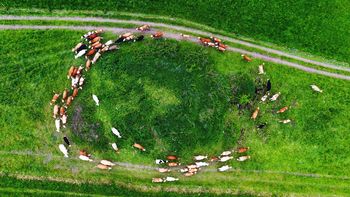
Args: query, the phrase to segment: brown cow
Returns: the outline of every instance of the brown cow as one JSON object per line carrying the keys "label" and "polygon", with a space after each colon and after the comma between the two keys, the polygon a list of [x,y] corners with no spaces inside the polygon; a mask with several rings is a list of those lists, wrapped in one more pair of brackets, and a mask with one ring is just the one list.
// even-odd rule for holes
{"label": "brown cow", "polygon": [[218,157],[214,156],[215,157],[211,157],[210,161],[213,162],[218,161],[220,159]]}
{"label": "brown cow", "polygon": [[134,147],[140,150],[145,151],[147,150],[141,145],[137,143],[134,143],[133,146]]}
{"label": "brown cow", "polygon": [[79,69],[76,67],[75,66],[71,75],[71,77],[75,77],[77,74]]}
{"label": "brown cow", "polygon": [[111,167],[103,164],[98,164],[96,167],[103,170],[108,170],[113,169]]}
{"label": "brown cow", "polygon": [[173,155],[168,155],[166,158],[169,160],[177,160],[178,159],[177,156]]}
{"label": "brown cow", "polygon": [[211,36],[210,38],[213,42],[217,43],[221,43],[221,40],[218,38]]}
{"label": "brown cow", "polygon": [[207,38],[203,38],[199,37],[198,38],[202,44],[208,45],[206,44],[211,43],[211,40]]}
{"label": "brown cow", "polygon": [[148,24],[144,25],[143,25],[137,28],[136,29],[136,30],[143,31],[149,31],[150,29],[150,25],[146,25]]}
{"label": "brown cow", "polygon": [[50,103],[50,105],[56,104],[55,103],[58,98],[59,98],[60,94],[54,93],[54,94]]}
{"label": "brown cow", "polygon": [[85,70],[88,71],[90,69],[91,65],[91,60],[89,59],[87,59],[85,66],[86,67]]}
{"label": "brown cow", "polygon": [[251,119],[255,120],[257,117],[260,109],[258,106],[255,111],[253,113],[251,117]]}
{"label": "brown cow", "polygon": [[64,92],[63,90],[62,98],[62,102],[66,102],[65,101],[67,98],[68,97],[68,93],[69,93],[67,88],[65,88]]}
{"label": "brown cow", "polygon": [[100,42],[102,38],[102,37],[99,36],[95,38],[90,41],[89,42],[89,43],[93,43]]}
{"label": "brown cow", "polygon": [[81,67],[80,65],[77,71],[77,75],[81,75],[84,68],[81,64]]}
{"label": "brown cow", "polygon": [[244,54],[241,55],[244,61],[245,60],[247,62],[251,62],[252,60],[250,57]]}
{"label": "brown cow", "polygon": [[288,111],[288,106],[287,106],[285,107],[284,107],[277,111],[277,113],[282,113],[286,111],[287,109]]}
{"label": "brown cow", "polygon": [[78,95],[78,88],[74,88],[72,96],[75,97]]}
{"label": "brown cow", "polygon": [[68,71],[67,75],[67,79],[69,79],[71,77],[75,67],[73,66],[72,65]]}
{"label": "brown cow", "polygon": [[165,181],[161,178],[152,178],[152,182],[155,183],[161,183]]}
{"label": "brown cow", "polygon": [[63,117],[61,116],[65,115],[65,108],[62,106],[60,109],[60,116]]}
{"label": "brown cow", "polygon": [[161,173],[169,172],[172,170],[165,168],[158,168],[158,171]]}
{"label": "brown cow", "polygon": [[223,52],[227,49],[224,48],[219,46],[218,49],[219,51]]}
{"label": "brown cow", "polygon": [[248,151],[249,149],[249,147],[239,147],[238,149],[237,147],[237,152],[240,153],[244,153]]}
{"label": "brown cow", "polygon": [[167,163],[169,167],[175,167],[180,165],[180,163],[172,162],[168,162],[170,163]]}
{"label": "brown cow", "polygon": [[164,34],[163,32],[156,32],[156,33],[151,35],[152,38],[157,39],[162,38]]}
{"label": "brown cow", "polygon": [[184,176],[188,177],[191,176],[192,176],[196,173],[190,172],[188,172],[184,174]]}
{"label": "brown cow", "polygon": [[74,96],[69,96],[66,101],[66,109],[69,105],[70,106],[71,103],[74,98],[72,97]]}
{"label": "brown cow", "polygon": [[92,47],[94,49],[98,49],[102,47],[103,45],[99,42],[92,44],[91,48]]}
{"label": "brown cow", "polygon": [[88,51],[86,55],[86,57],[88,57],[94,55],[96,53],[96,49],[92,49]]}

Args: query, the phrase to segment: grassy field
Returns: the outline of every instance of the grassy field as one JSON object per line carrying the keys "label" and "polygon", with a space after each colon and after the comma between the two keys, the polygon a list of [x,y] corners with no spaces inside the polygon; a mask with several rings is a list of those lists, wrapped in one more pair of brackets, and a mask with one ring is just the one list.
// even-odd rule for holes
{"label": "grassy field", "polygon": [[[252,159],[245,163],[231,162],[235,169],[248,170],[267,170],[322,174],[336,176],[350,176],[350,160],[348,146],[350,138],[348,131],[350,127],[349,100],[346,94],[350,89],[348,82],[306,73],[279,65],[267,63],[266,68],[267,74],[262,80],[271,79],[273,93],[280,91],[282,95],[276,103],[259,104],[252,102],[254,106],[240,112],[233,102],[243,102],[242,96],[249,96],[253,101],[255,81],[259,59],[247,64],[241,60],[239,54],[228,53],[224,54],[189,43],[169,40],[147,40],[141,43],[124,44],[119,51],[106,54],[86,75],[86,84],[69,111],[69,129],[63,131],[74,141],[73,155],[80,148],[86,148],[99,158],[147,164],[152,164],[154,158],[173,153],[181,156],[183,162],[189,162],[192,154],[218,154],[224,149],[237,146],[239,140],[241,145],[250,146]],[[113,169],[110,178],[104,173],[89,170],[94,164],[83,164],[78,161],[61,161],[55,157],[61,156],[57,148],[62,136],[54,131],[54,123],[51,117],[51,109],[48,104],[52,96],[52,91],[58,91],[70,86],[65,74],[71,65],[79,65],[83,60],[74,60],[70,48],[74,46],[83,32],[55,30],[45,31],[0,31],[3,52],[0,59],[0,109],[0,138],[4,142],[0,151],[32,151],[39,153],[53,155],[35,158],[3,154],[0,162],[2,173],[22,173],[44,176],[67,177],[76,179],[97,177],[101,180],[112,178],[121,182],[149,185],[150,178],[158,175],[154,172],[143,172],[131,173]],[[349,185],[349,180],[320,178],[317,184],[310,178],[269,174],[259,175],[242,172],[228,176],[203,173],[178,185],[193,187],[199,184],[209,188],[236,189],[247,191],[279,193],[349,194],[346,189]],[[261,106],[261,115],[256,122],[249,119],[251,112],[256,106]],[[144,154],[136,151],[130,145],[135,142],[143,143],[147,150]],[[315,83],[324,90],[324,94],[317,94],[311,91],[309,85]],[[110,131],[111,126],[118,128],[124,138],[117,140]],[[117,155],[111,149],[109,143],[116,141],[122,152]],[[268,122],[268,128],[262,131],[256,130],[255,125],[259,122]],[[92,93],[98,95],[101,101],[101,107],[96,107],[91,98]],[[276,110],[287,105],[292,109],[284,114],[274,114]],[[278,119],[292,118],[292,124],[288,125],[279,124]],[[73,116],[80,120],[74,123],[78,129],[71,128]],[[246,129],[243,136],[240,132],[241,128]],[[263,181],[258,184],[251,179]],[[106,38],[115,37],[107,33]],[[237,89],[233,95],[231,89]],[[278,183],[283,179],[287,183]]]}
{"label": "grassy field", "polygon": [[307,1],[303,0],[295,1],[260,1],[256,0],[242,1],[211,1],[191,2],[183,0],[179,1],[172,1],[153,3],[149,1],[115,1],[113,0],[100,2],[63,0],[57,1],[41,1],[5,0],[0,4],[7,9],[16,8],[42,8],[50,10],[56,9],[75,10],[91,10],[91,9],[107,11],[113,10],[131,12],[143,13],[181,18],[204,24],[241,35],[275,43],[275,44],[288,46],[290,48],[295,48],[315,54],[348,62],[350,53],[349,49],[350,43],[348,27],[350,23],[348,19],[350,17],[348,10],[350,6],[349,2],[339,0],[330,2],[325,0],[317,1]]}

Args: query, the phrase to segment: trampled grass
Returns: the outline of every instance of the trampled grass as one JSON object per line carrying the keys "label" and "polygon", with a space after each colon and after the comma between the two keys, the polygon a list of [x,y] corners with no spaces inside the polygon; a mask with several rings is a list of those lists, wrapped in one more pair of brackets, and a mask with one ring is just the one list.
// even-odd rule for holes
{"label": "trampled grass", "polygon": [[[248,84],[253,84],[256,77],[258,60],[248,63],[241,61],[239,54],[229,53],[222,54],[212,49],[207,49],[190,43],[167,40],[146,40],[140,43],[122,44],[120,50],[103,55],[99,62],[86,75],[86,84],[69,110],[69,129],[64,131],[79,148],[86,148],[97,157],[120,161],[151,164],[154,158],[173,153],[181,156],[183,162],[188,162],[193,154],[217,154],[224,149],[237,146],[241,128],[245,129],[242,145],[251,146],[252,159],[244,163],[231,162],[234,168],[246,170],[266,170],[326,174],[338,176],[349,176],[350,159],[348,155],[349,129],[349,98],[347,94],[350,88],[348,82],[306,73],[279,65],[266,63],[264,80],[271,79],[273,93],[280,91],[282,95],[276,103],[258,104],[262,110],[257,122],[268,122],[268,128],[262,131],[255,130],[255,122],[250,119],[251,110],[243,111],[243,115],[238,115],[238,109],[229,102],[237,96],[231,93],[233,85],[245,90],[245,94],[251,94],[252,86],[244,87]],[[75,61],[70,50],[78,41],[82,32],[56,30],[42,31],[1,31],[1,46],[5,46],[0,60],[1,106],[0,138],[4,143],[0,151],[29,150],[61,156],[56,146],[62,142],[62,135],[55,132],[49,104],[53,91],[59,91],[70,85],[65,75],[70,65],[84,63],[81,59]],[[44,176],[51,173],[59,177],[65,168],[72,168],[74,164],[65,164],[65,161],[49,160],[44,170],[40,158],[30,166],[30,160],[7,156],[2,159],[3,171],[32,173]],[[273,183],[268,191],[283,193],[283,188],[290,192],[305,192],[290,186],[277,186]],[[215,187],[211,182],[215,176],[204,173],[199,175],[204,185]],[[245,181],[241,188],[263,191],[263,187]],[[74,132],[70,126],[73,116],[80,116],[79,129]],[[136,141],[146,147],[147,151],[143,153],[133,150],[131,146]],[[110,142],[116,142],[121,149],[120,155],[114,154],[110,147]],[[117,139],[110,131],[111,126],[118,128],[122,134],[123,139]],[[325,91],[321,94],[313,93],[309,85],[315,83]],[[274,114],[276,110],[288,104],[292,108],[284,114]],[[97,94],[101,101],[101,106],[96,107],[91,98],[92,93]],[[90,164],[80,169],[85,178],[90,176],[89,168],[94,165]],[[127,175],[130,180],[136,180],[139,175],[147,178],[153,174],[131,174]],[[278,119],[292,118],[292,125],[281,125]],[[328,193],[332,190],[315,187],[314,189],[307,188],[314,192]],[[228,184],[224,184],[218,188],[237,188]],[[195,185],[199,178],[194,178],[194,182],[188,181],[190,185]],[[336,186],[338,181],[333,181],[330,186]],[[74,172],[68,172],[70,176],[74,177]],[[115,36],[107,33],[106,38]],[[78,149],[74,147],[73,156]],[[81,113],[76,112],[80,107]]]}

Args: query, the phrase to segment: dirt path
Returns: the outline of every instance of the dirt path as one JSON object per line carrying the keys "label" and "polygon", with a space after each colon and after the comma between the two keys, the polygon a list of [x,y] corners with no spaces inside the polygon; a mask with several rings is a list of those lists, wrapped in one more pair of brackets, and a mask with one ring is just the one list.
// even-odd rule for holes
{"label": "dirt path", "polygon": [[[240,40],[229,37],[216,34],[212,34],[212,33],[192,28],[175,25],[137,20],[132,20],[114,19],[95,17],[71,17],[39,16],[22,16],[4,15],[0,17],[1,20],[34,20],[57,21],[69,21],[92,22],[97,22],[120,23],[126,23],[138,25],[148,24],[152,26],[163,27],[180,31],[184,31],[189,32],[196,34],[207,35],[207,36],[212,35],[227,41],[249,47],[254,48],[270,53],[286,57],[300,61],[332,69],[346,71],[350,72],[350,68],[335,65],[328,63],[312,60],[291,54],[278,50],[262,46],[245,41]],[[260,56],[255,56],[258,58]]]}
{"label": "dirt path", "polygon": [[[254,52],[246,51],[247,50],[232,47],[228,47],[227,50],[230,51],[249,55],[255,58],[263,59],[262,60],[284,65],[301,70],[307,72],[326,76],[346,80],[350,80],[350,76],[319,70],[301,65],[296,63],[286,61],[279,58],[272,57],[258,53]],[[50,26],[28,25],[0,25],[0,30],[7,30],[30,29],[40,30],[51,29],[59,29],[82,30],[88,30],[99,29],[101,28],[107,31],[110,31],[114,33],[119,34],[127,32],[140,32],[134,29],[124,28],[109,27],[99,26],[54,26],[48,25]],[[169,33],[165,33],[165,37],[178,40],[184,40],[193,42],[198,44],[198,39],[193,37],[185,39],[179,34]],[[154,33],[154,31],[144,32],[148,34]]]}

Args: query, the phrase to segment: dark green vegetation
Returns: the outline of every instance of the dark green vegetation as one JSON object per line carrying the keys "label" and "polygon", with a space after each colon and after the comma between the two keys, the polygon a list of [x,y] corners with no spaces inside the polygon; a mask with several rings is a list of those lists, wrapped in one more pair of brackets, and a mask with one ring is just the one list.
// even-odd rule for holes
{"label": "dark green vegetation", "polygon": [[[244,163],[231,162],[235,169],[250,170],[265,170],[325,174],[348,177],[350,164],[348,144],[350,139],[349,130],[349,99],[346,95],[349,90],[348,82],[310,74],[278,65],[266,63],[267,76],[261,78],[272,80],[272,93],[280,91],[282,95],[276,103],[256,104],[240,113],[233,102],[246,103],[254,98],[254,87],[259,59],[249,63],[242,62],[239,54],[227,53],[222,54],[190,43],[160,40],[156,41],[147,40],[142,43],[123,44],[120,50],[103,55],[99,62],[86,75],[86,84],[69,111],[69,130],[65,131],[75,144],[71,153],[74,158],[77,148],[86,148],[99,158],[143,164],[152,164],[154,158],[170,153],[179,154],[185,163],[193,154],[218,154],[224,149],[237,146],[237,141],[251,147],[252,160]],[[1,31],[1,46],[5,46],[0,59],[0,109],[1,171],[8,173],[21,173],[44,176],[65,177],[86,180],[97,180],[112,179],[116,181],[149,186],[150,178],[159,175],[155,172],[124,171],[118,167],[108,172],[103,172],[92,169],[95,164],[72,160],[64,160],[57,148],[58,143],[62,143],[61,136],[54,131],[54,125],[49,104],[53,90],[59,91],[70,85],[65,75],[70,65],[83,63],[83,59],[75,60],[70,50],[78,41],[82,32],[56,30],[44,31]],[[349,179],[323,178],[318,179],[294,176],[264,173],[258,174],[248,172],[223,174],[207,172],[190,179],[181,178],[179,183],[164,186],[182,186],[194,187],[199,185],[220,190],[230,189],[251,192],[333,194],[348,194]],[[259,104],[261,112],[256,122],[268,122],[268,129],[260,131],[255,129],[255,122],[249,119],[251,112]],[[30,150],[45,156],[18,156],[2,153],[11,150],[25,151]],[[144,153],[134,150],[130,145],[135,142],[143,144],[148,150]],[[325,91],[321,94],[313,93],[308,85],[315,83]],[[122,151],[119,155],[115,154],[108,143],[116,141]],[[122,134],[123,139],[118,139],[109,131],[112,126],[118,128]],[[91,96],[92,92],[100,97],[101,103],[99,107],[94,106]],[[284,114],[274,114],[276,110],[287,105],[292,109]],[[289,125],[278,124],[278,119],[291,118],[293,123]],[[44,154],[53,153],[52,159]],[[244,134],[239,133],[241,128],[245,129]],[[106,38],[115,36],[107,34]],[[74,116],[78,121],[72,122]],[[77,129],[71,128],[74,123]]]}
{"label": "dark green vegetation", "polygon": [[350,53],[349,49],[350,43],[349,21],[350,15],[348,11],[350,7],[349,1],[344,1],[340,0],[332,1],[323,0],[315,1],[297,0],[299,1],[285,1],[281,0],[273,1],[263,0],[265,1],[253,0],[212,1],[208,0],[199,2],[187,0],[159,2],[131,0],[125,1],[117,1],[113,0],[96,2],[87,0],[82,1],[64,0],[54,1],[4,0],[0,5],[8,9],[21,7],[26,8],[42,8],[50,10],[56,9],[75,10],[90,10],[119,11],[134,12],[168,16],[186,19],[238,34],[290,47],[299,49],[338,60],[349,62]]}

